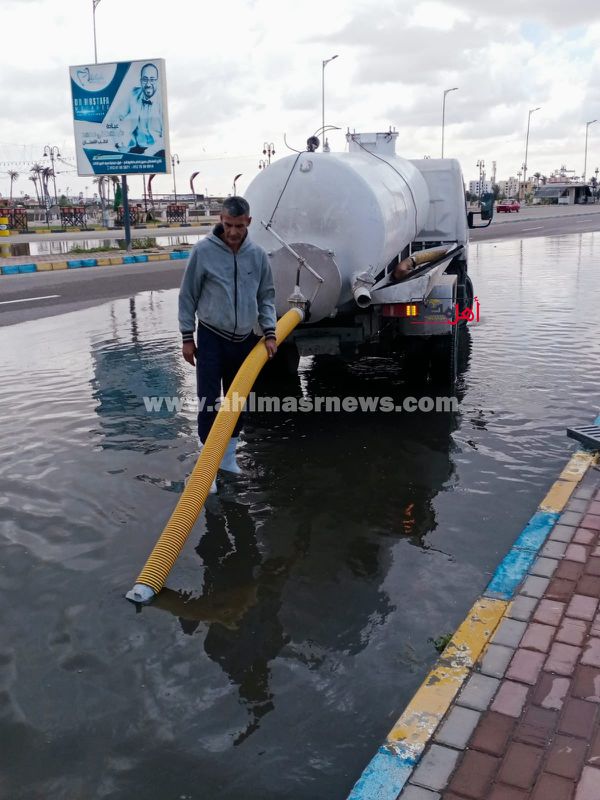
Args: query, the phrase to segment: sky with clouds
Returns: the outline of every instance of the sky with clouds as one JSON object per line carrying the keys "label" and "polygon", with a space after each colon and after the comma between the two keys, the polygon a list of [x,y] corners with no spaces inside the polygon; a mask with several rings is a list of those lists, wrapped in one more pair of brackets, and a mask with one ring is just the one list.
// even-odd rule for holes
{"label": "sky with clouds", "polygon": [[[258,170],[264,142],[273,142],[277,158],[288,153],[283,136],[292,147],[303,149],[307,138],[321,125],[322,59],[339,56],[325,67],[326,122],[342,129],[329,135],[332,149],[345,149],[344,130],[398,130],[397,152],[408,158],[440,155],[443,90],[457,86],[447,99],[445,155],[460,159],[466,181],[477,177],[476,161],[484,159],[488,176],[496,160],[498,179],[516,175],[523,161],[529,108],[542,107],[531,118],[528,172],[548,174],[563,165],[579,174],[583,171],[586,121],[599,118],[589,129],[588,176],[600,165],[600,0],[429,0],[302,0],[233,0],[209,5],[185,0],[129,2],[125,0],[101,0],[96,13],[99,62],[164,57],[167,67],[171,145],[181,162],[177,170],[178,191],[185,191],[192,171],[200,171],[195,190],[218,194],[230,193],[234,174],[243,173],[237,188],[242,191]],[[3,34],[0,52],[0,194],[9,195],[8,168],[22,173],[13,193],[33,192],[26,164],[8,164],[40,159],[45,144],[58,145],[66,160],[75,163],[68,66],[93,62],[92,0],[0,0],[0,17]],[[59,189],[74,194],[92,183],[61,163],[57,181]],[[154,182],[154,192],[172,191],[172,177],[159,175]],[[130,179],[134,196],[141,194],[141,178]]]}

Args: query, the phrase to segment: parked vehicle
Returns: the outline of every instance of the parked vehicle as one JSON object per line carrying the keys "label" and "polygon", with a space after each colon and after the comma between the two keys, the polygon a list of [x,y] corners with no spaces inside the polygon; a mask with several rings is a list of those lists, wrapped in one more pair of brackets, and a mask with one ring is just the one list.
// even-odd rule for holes
{"label": "parked vehicle", "polygon": [[[347,358],[364,355],[404,355],[404,363],[416,363],[416,368],[434,380],[455,376],[458,342],[458,327],[466,325],[473,302],[473,287],[467,273],[468,232],[463,178],[459,163],[452,159],[406,160],[395,154],[396,131],[381,133],[347,133],[348,152],[314,152],[319,140],[308,139],[308,151],[280,159],[258,174],[246,192],[254,219],[253,238],[268,251],[274,275],[278,316],[284,313],[297,295],[307,300],[307,316],[288,344],[296,353],[288,362],[293,366],[299,355],[340,355]],[[405,279],[394,280],[394,267],[409,257],[414,267]],[[492,203],[486,218],[491,221]]]}
{"label": "parked vehicle", "polygon": [[518,200],[512,199],[507,199],[509,200],[499,201],[496,206],[496,211],[501,212],[510,213],[514,211],[518,213],[520,209],[520,204]]}

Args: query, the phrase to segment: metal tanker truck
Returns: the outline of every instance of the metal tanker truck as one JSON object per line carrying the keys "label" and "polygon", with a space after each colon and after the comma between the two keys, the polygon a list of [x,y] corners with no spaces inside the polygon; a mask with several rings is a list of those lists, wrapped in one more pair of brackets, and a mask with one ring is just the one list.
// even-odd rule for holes
{"label": "metal tanker truck", "polygon": [[293,365],[301,355],[324,354],[352,357],[364,355],[401,355],[422,374],[432,379],[455,379],[460,327],[472,313],[473,291],[467,268],[468,227],[462,172],[456,159],[405,160],[395,154],[396,131],[379,133],[347,133],[348,152],[315,152],[320,142],[311,136],[307,150],[278,160],[257,175],[246,191],[253,219],[253,237],[269,254],[275,283],[277,312],[281,316],[299,297],[306,310],[305,322],[293,333],[293,341],[285,344],[287,365]]}

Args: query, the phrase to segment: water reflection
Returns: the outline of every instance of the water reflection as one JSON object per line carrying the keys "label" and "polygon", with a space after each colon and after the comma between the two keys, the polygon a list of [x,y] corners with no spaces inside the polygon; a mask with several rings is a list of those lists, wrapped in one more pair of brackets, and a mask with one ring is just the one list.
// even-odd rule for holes
{"label": "water reflection", "polygon": [[270,684],[270,664],[278,655],[289,639],[284,632],[280,616],[283,589],[294,565],[303,555],[308,543],[305,537],[298,536],[289,555],[264,557],[259,549],[254,522],[247,507],[233,503],[222,503],[212,501],[206,508],[206,532],[195,549],[205,567],[202,593],[197,596],[185,591],[162,590],[153,606],[177,614],[183,633],[193,635],[203,623],[208,623],[204,641],[204,649],[207,656],[221,667],[238,690],[240,699],[247,708],[249,718],[246,726],[234,738],[234,745],[239,745],[259,727],[261,719],[275,708]]}
{"label": "water reflection", "polygon": [[[54,240],[12,243],[5,246],[4,257],[69,254],[74,250],[83,250],[91,252],[113,249],[126,250],[126,243],[124,238],[108,238],[96,239],[90,238],[88,239]],[[149,249],[159,247],[169,248],[181,245],[187,245],[191,246],[204,237],[203,235],[188,234],[184,235],[158,236],[144,235],[143,231],[134,231],[132,238],[132,247],[140,249]]]}
{"label": "water reflection", "polygon": [[129,334],[125,336],[123,328],[120,335],[109,340],[100,339],[92,344],[92,355],[94,374],[91,383],[94,398],[97,402],[96,411],[102,435],[100,446],[105,449],[141,450],[146,453],[162,449],[168,440],[190,430],[186,418],[181,414],[175,414],[164,405],[158,410],[150,411],[146,408],[144,397],[176,397],[184,394],[184,372],[173,338],[143,340],[139,335],[135,298],[129,298]]}

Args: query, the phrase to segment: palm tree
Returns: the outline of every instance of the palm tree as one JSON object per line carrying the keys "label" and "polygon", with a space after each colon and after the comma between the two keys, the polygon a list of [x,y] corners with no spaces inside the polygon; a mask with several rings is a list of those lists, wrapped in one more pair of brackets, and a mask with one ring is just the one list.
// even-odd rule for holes
{"label": "palm tree", "polygon": [[31,175],[28,179],[34,183],[38,205],[41,205],[40,196],[38,189],[38,185],[37,183],[38,179],[35,175]]}
{"label": "palm tree", "polygon": [[48,185],[50,178],[54,177],[54,172],[51,167],[43,167],[41,171],[41,177],[43,189],[43,197],[46,202],[50,199],[50,194]]}
{"label": "palm tree", "polygon": [[37,181],[39,181],[39,199],[40,205],[42,202],[42,174],[44,167],[40,164],[36,162],[31,168],[30,171],[34,177],[34,182],[36,186],[36,193],[38,188],[37,185]]}
{"label": "palm tree", "polygon": [[108,204],[110,207],[110,188],[112,182],[113,192],[113,196],[116,191],[117,187],[121,185],[120,184],[119,177],[115,175],[111,175],[109,179],[108,186],[108,193],[107,191],[108,199]]}
{"label": "palm tree", "polygon": [[540,177],[541,179],[542,175],[540,172],[536,172],[535,171],[534,176],[536,179],[536,183],[539,188]]}
{"label": "palm tree", "polygon": [[104,200],[104,194],[105,176],[100,176],[93,179],[93,183],[97,185],[98,189],[98,195],[100,199],[101,206]]}
{"label": "palm tree", "polygon": [[19,178],[19,174],[17,171],[13,170],[9,170],[8,173],[10,180],[10,198],[9,198],[11,205],[12,203],[13,189],[13,185],[15,181]]}

